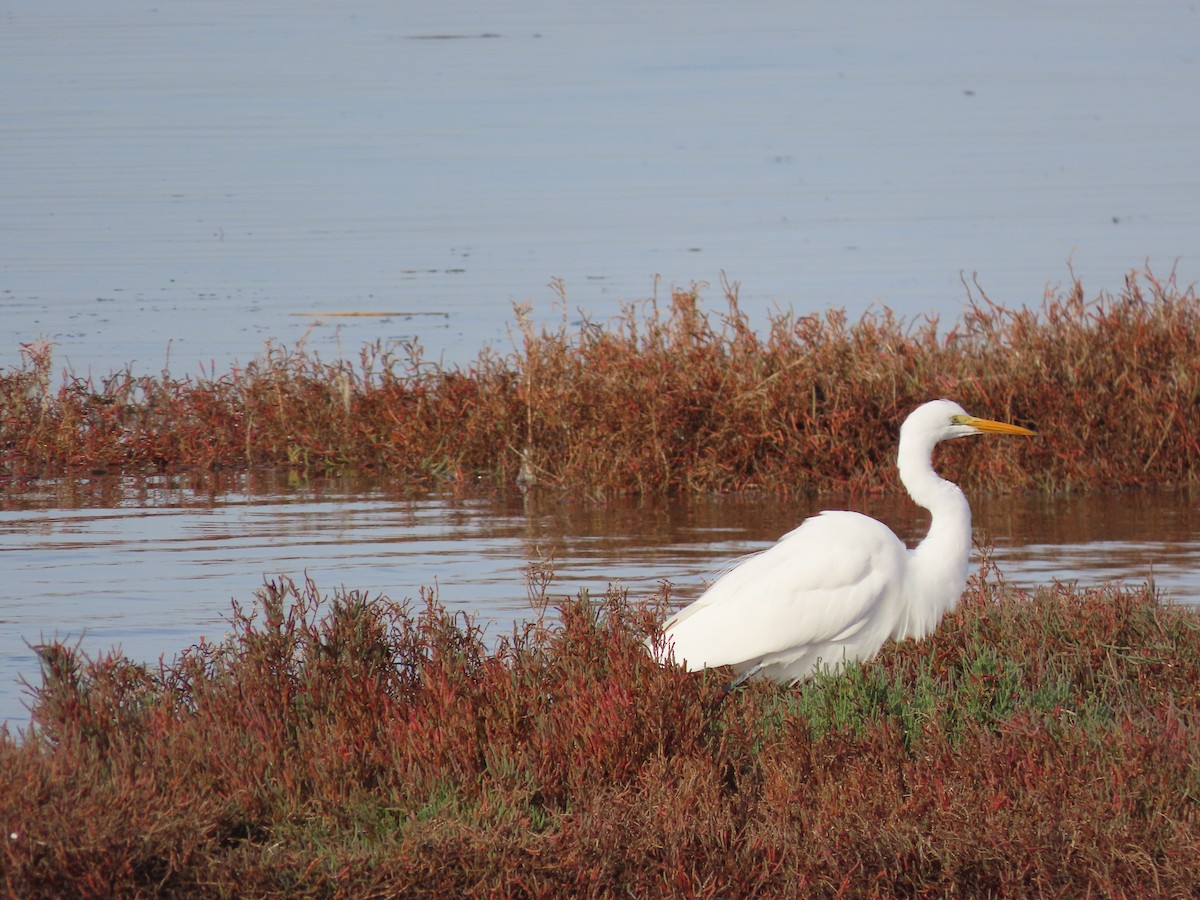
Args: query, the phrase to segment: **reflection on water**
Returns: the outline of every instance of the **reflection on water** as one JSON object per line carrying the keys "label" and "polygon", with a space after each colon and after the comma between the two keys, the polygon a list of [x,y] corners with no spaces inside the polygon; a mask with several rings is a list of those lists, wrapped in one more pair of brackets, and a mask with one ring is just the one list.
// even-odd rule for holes
{"label": "reflection on water", "polygon": [[1182,602],[1200,603],[1200,517],[1195,498],[1189,492],[1131,491],[1066,498],[1029,497],[1015,503],[988,497],[976,503],[977,521],[988,528],[995,543],[995,556],[1004,571],[1018,584],[1043,584],[1058,580],[1088,585],[1113,580],[1135,583],[1152,582],[1159,590]]}
{"label": "reflection on water", "polygon": [[[663,505],[615,504],[599,507],[532,499],[412,495],[382,480],[341,480],[297,486],[280,477],[207,475],[48,482],[5,498],[0,513],[0,557],[6,589],[0,603],[0,720],[24,720],[18,677],[36,678],[36,660],[28,645],[46,637],[79,638],[90,652],[118,647],[135,659],[169,658],[202,636],[220,638],[231,598],[246,603],[266,575],[310,576],[327,593],[342,586],[400,599],[417,597],[421,586],[436,586],[441,600],[452,609],[470,611],[493,633],[530,614],[524,571],[530,560],[551,559],[556,573],[555,595],[602,591],[616,582],[636,596],[648,596],[666,579],[680,603],[696,596],[712,573],[740,555],[762,548],[807,515],[838,502],[818,500],[713,499]],[[1090,584],[1116,579],[1138,584],[1152,579],[1159,589],[1183,602],[1200,602],[1200,517],[1187,493],[1135,492],[1074,498],[986,497],[974,501],[977,539],[994,547],[994,557],[1011,584],[1030,586],[1061,580]],[[862,499],[845,504],[887,521],[907,540],[918,540],[927,523],[922,512],[902,497]]]}

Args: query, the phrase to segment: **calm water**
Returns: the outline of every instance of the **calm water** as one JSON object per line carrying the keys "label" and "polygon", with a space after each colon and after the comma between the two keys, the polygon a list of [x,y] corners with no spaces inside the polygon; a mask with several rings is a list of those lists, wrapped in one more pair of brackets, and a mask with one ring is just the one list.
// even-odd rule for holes
{"label": "calm water", "polygon": [[[198,484],[179,477],[48,483],[25,495],[9,496],[0,511],[0,570],[7,586],[0,604],[0,720],[26,721],[18,677],[37,678],[36,658],[26,645],[50,637],[77,639],[91,652],[119,647],[135,659],[170,658],[202,637],[220,639],[232,598],[246,605],[266,576],[312,577],[326,594],[343,585],[396,599],[416,598],[422,586],[436,586],[441,600],[452,609],[472,612],[494,634],[531,614],[523,570],[533,560],[552,558],[557,577],[552,594],[565,597],[585,588],[598,593],[615,581],[642,598],[667,579],[680,603],[698,596],[707,578],[729,560],[765,546],[813,511],[840,504],[830,500],[797,502],[716,500],[667,505],[578,506],[532,500],[406,496],[386,482],[355,480],[296,487],[279,480],[241,477]],[[1150,580],[1179,602],[1200,603],[1200,512],[1187,494],[1143,492],[1069,499],[975,498],[976,538],[994,543],[996,559],[1009,582],[1028,587],[1062,580],[1093,584],[1115,579],[1137,584]],[[926,524],[922,514],[902,498],[889,498],[849,504],[889,522],[906,540],[919,537]]]}
{"label": "calm water", "polygon": [[[703,280],[715,305],[721,272],[739,283],[744,307],[758,323],[776,305],[801,311],[886,304],[909,318],[933,310],[953,320],[966,296],[960,277],[976,272],[992,298],[1009,306],[1037,304],[1046,286],[1067,281],[1069,260],[1089,291],[1120,290],[1125,272],[1146,263],[1187,283],[1200,277],[1200,184],[1195,151],[1200,135],[1200,14],[1192,0],[1138,4],[1115,0],[797,3],[776,0],[577,4],[541,0],[332,4],[310,0],[19,2],[0,11],[0,365],[17,362],[20,342],[52,339],[59,363],[100,374],[130,362],[138,373],[187,373],[256,356],[266,339],[353,355],[364,340],[421,340],[434,358],[471,360],[486,341],[506,350],[512,302],[531,301],[539,318],[558,321],[550,279],[565,279],[569,307],[602,322],[626,302]],[[342,311],[395,312],[384,318],[344,319],[306,315]]]}

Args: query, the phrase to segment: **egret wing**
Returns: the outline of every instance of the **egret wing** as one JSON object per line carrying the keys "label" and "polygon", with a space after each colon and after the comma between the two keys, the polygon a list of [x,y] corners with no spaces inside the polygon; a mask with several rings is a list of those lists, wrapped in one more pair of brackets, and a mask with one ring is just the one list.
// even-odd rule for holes
{"label": "egret wing", "polygon": [[907,549],[886,526],[868,517],[848,512],[826,512],[807,520],[764,552],[751,557],[716,581],[702,597],[670,619],[665,628],[666,644],[674,647],[675,658],[692,668],[743,664],[811,645],[825,645],[850,639],[856,631],[880,615],[888,600],[901,591]]}

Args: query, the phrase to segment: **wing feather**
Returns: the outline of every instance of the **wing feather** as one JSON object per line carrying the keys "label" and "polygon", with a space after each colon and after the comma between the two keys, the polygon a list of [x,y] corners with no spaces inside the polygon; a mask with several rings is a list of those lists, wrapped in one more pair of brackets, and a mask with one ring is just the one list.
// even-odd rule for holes
{"label": "wing feather", "polygon": [[725,665],[742,666],[799,652],[805,648],[847,644],[868,624],[874,634],[890,600],[901,592],[907,551],[902,542],[883,524],[855,512],[826,512],[810,518],[765,551],[749,558],[717,580],[698,600],[669,619],[665,627],[666,644],[674,647],[675,658],[693,669]]}

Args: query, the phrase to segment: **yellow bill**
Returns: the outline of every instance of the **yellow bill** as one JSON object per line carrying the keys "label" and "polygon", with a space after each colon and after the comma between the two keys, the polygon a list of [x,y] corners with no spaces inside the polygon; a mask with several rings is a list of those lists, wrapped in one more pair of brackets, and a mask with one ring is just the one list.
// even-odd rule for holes
{"label": "yellow bill", "polygon": [[1034,431],[1017,425],[966,415],[956,417],[961,425],[971,427],[981,432],[991,433],[1031,436],[1037,435]]}

